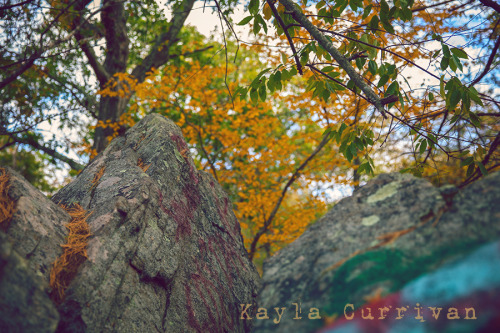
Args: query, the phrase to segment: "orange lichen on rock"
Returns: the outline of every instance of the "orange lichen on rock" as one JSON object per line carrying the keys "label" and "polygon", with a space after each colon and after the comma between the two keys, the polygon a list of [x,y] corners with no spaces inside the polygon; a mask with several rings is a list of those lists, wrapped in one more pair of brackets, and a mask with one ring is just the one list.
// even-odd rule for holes
{"label": "orange lichen on rock", "polygon": [[148,165],[144,164],[141,158],[139,158],[137,162],[137,166],[143,170],[145,172],[147,171],[151,164]]}
{"label": "orange lichen on rock", "polygon": [[9,178],[5,169],[0,168],[0,229],[6,230],[8,226],[8,222],[12,216],[14,212],[15,203],[8,195],[9,183],[8,185]]}
{"label": "orange lichen on rock", "polygon": [[105,170],[105,165],[103,165],[100,169],[94,176],[93,180],[91,181],[92,187],[91,185],[90,191],[91,191],[96,187],[97,187],[99,181],[103,174],[104,174]]}
{"label": "orange lichen on rock", "polygon": [[50,275],[50,287],[52,288],[51,297],[57,304],[63,300],[65,291],[76,274],[79,267],[87,258],[87,254],[86,250],[88,239],[91,235],[89,226],[86,220],[91,213],[88,214],[79,204],[74,204],[72,208],[68,208],[62,206],[72,218],[70,222],[66,226],[69,231],[67,238],[67,243],[60,246],[64,249],[63,253],[54,263]]}

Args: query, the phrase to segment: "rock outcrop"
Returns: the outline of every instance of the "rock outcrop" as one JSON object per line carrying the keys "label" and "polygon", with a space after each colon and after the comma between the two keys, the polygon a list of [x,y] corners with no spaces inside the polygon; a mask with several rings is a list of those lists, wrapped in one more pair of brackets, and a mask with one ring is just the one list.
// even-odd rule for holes
{"label": "rock outcrop", "polygon": [[35,332],[46,333],[55,331],[59,320],[59,315],[53,303],[46,292],[48,284],[43,278],[35,273],[31,268],[26,259],[14,250],[12,244],[4,233],[0,232],[0,331],[13,333],[30,332]]}
{"label": "rock outcrop", "polygon": [[[459,191],[453,187],[436,188],[426,181],[409,175],[393,173],[379,176],[355,192],[352,197],[343,199],[293,243],[272,257],[264,264],[263,287],[259,297],[259,307],[267,309],[269,319],[254,317],[255,325],[254,332],[313,332],[332,321],[331,332],[384,332],[392,327],[394,332],[404,332],[406,327],[419,331],[438,332],[462,327],[471,332],[487,327],[495,320],[499,320],[498,301],[485,302],[480,312],[481,320],[466,324],[461,321],[449,320],[436,326],[428,323],[418,327],[415,318],[407,315],[413,326],[404,326],[407,321],[403,320],[393,322],[381,320],[376,323],[369,320],[341,323],[346,305],[353,304],[347,308],[348,315],[368,302],[394,306],[400,305],[408,291],[420,286],[420,296],[405,298],[413,303],[402,305],[411,307],[420,306],[425,307],[426,315],[431,318],[428,307],[445,307],[469,299],[481,298],[477,292],[499,299],[500,293],[497,282],[499,270],[495,270],[495,245],[474,255],[470,253],[483,245],[500,238],[500,173],[495,173]],[[490,277],[482,280],[482,287],[474,289],[479,283],[459,282],[461,278],[474,280],[474,274],[460,276],[461,269],[446,266],[465,268],[482,254],[493,258],[477,268],[478,279],[485,275]],[[426,283],[432,284],[446,277],[446,281],[434,290],[442,293],[453,288],[453,283],[461,283],[466,288],[447,298],[431,297],[422,293]],[[281,319],[274,308],[283,313]],[[359,309],[356,315],[359,320]]]}
{"label": "rock outcrop", "polygon": [[68,233],[64,226],[72,219],[61,207],[71,208],[79,205],[88,212],[86,220],[91,232],[86,249],[88,259],[80,264],[64,292],[64,297],[57,305],[59,316],[57,332],[248,332],[253,322],[240,320],[241,304],[251,304],[255,306],[260,279],[244,248],[239,226],[228,198],[218,183],[209,174],[197,171],[179,127],[160,115],[148,115],[124,135],[113,140],[103,153],[90,163],[75,180],[55,194],[51,202],[30,186],[15,181],[19,178],[12,170],[9,194],[17,203],[16,211],[6,230],[8,242],[25,259],[33,272],[38,272],[46,287],[49,280],[50,266],[62,252],[62,245]]}
{"label": "rock outcrop", "polygon": [[436,270],[423,275],[404,286],[401,290],[380,299],[376,299],[353,312],[352,305],[347,305],[346,314],[320,331],[322,333],[360,332],[424,332],[429,333],[452,332],[495,332],[499,330],[500,311],[500,240],[481,247],[465,257],[453,260]]}

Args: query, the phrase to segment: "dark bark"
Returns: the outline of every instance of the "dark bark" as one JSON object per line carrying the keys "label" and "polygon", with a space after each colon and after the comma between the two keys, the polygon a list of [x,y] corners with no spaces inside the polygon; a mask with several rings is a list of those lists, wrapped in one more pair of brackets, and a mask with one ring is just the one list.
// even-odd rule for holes
{"label": "dark bark", "polygon": [[[125,72],[128,64],[129,46],[129,42],[126,29],[126,15],[122,2],[113,0],[109,0],[104,2],[102,18],[102,22],[105,28],[105,35],[107,50],[106,58],[102,69],[96,65],[92,66],[98,78],[108,76],[108,79],[117,73]],[[171,57],[170,51],[172,46],[178,41],[177,37],[182,27],[194,4],[194,0],[185,0],[174,8],[174,15],[171,21],[170,28],[156,39],[155,44],[151,46],[151,50],[141,63],[134,68],[131,74],[139,83],[144,81],[147,72],[154,68],[158,68],[164,65]],[[130,97],[112,97],[102,96],[99,107],[98,116],[98,120],[104,123],[108,120],[112,122],[118,122],[126,110]],[[97,127],[94,136],[94,148],[98,154],[107,146],[107,137],[113,134],[112,128],[103,128]],[[99,79],[102,89],[105,84],[104,80]],[[84,50],[85,45],[83,43],[82,50]],[[120,87],[119,83],[116,87]]]}
{"label": "dark bark", "polygon": [[[108,0],[103,2],[102,18],[102,22],[105,29],[106,53],[106,57],[102,67],[97,64],[93,66],[94,71],[99,80],[101,88],[104,88],[105,84],[114,74],[126,71],[129,53],[129,41],[126,29],[126,15],[124,5],[122,1]],[[106,122],[108,120],[115,122],[119,121],[121,115],[125,112],[125,108],[128,101],[126,98],[116,97],[102,96],[100,102],[98,112],[98,121]],[[94,148],[97,152],[101,152],[105,147],[107,143],[107,137],[114,133],[111,128],[96,127],[94,138]],[[81,44],[81,48],[85,53],[85,44]]]}

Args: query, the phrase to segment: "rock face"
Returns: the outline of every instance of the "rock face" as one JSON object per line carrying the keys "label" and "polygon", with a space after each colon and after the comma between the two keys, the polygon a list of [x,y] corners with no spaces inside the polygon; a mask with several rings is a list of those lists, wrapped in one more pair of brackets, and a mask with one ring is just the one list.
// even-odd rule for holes
{"label": "rock face", "polygon": [[0,231],[0,332],[54,332],[58,324],[59,316],[56,307],[47,294],[51,264],[63,253],[60,244],[64,243],[66,232],[64,225],[70,220],[70,216],[62,209],[47,198],[16,172],[11,169],[7,168],[10,187],[8,193],[9,199],[16,202],[15,210],[11,220],[0,226],[6,233]]}
{"label": "rock face", "polygon": [[[239,227],[228,198],[218,183],[208,174],[196,170],[180,130],[175,124],[160,115],[148,115],[122,137],[115,138],[101,155],[89,164],[74,181],[56,193],[50,202],[36,194],[31,195],[34,206],[31,212],[41,222],[29,224],[30,218],[22,219],[18,200],[16,213],[6,231],[21,256],[32,254],[30,268],[41,271],[46,283],[48,279],[47,266],[55,260],[53,253],[61,254],[61,246],[67,233],[63,226],[70,218],[58,205],[69,207],[79,204],[91,214],[87,219],[91,234],[87,247],[88,259],[83,262],[66,290],[64,299],[57,307],[60,317],[57,332],[250,332],[252,321],[239,320],[241,304],[251,304],[255,306],[260,279],[253,264],[248,260]],[[29,238],[41,238],[36,249],[33,240],[19,239],[14,236],[23,234],[18,229],[29,233]],[[10,191],[18,191],[14,183]],[[44,237],[50,240],[45,246]]]}
{"label": "rock face", "polygon": [[59,316],[55,306],[49,298],[46,292],[47,282],[42,277],[37,275],[29,266],[27,260],[14,250],[12,244],[4,233],[0,232],[0,332],[54,332],[58,324]]}
{"label": "rock face", "polygon": [[[498,272],[500,265],[500,240],[481,247],[465,257],[449,262],[435,271],[425,274],[409,283],[399,291],[383,298],[372,301],[353,313],[351,305],[343,317],[321,330],[322,333],[361,332],[426,332],[430,333],[451,332],[498,332],[500,316],[500,276]],[[384,312],[384,316],[380,315],[381,308]]]}
{"label": "rock face", "polygon": [[[293,243],[268,260],[264,265],[263,286],[258,303],[260,307],[267,309],[269,319],[255,319],[254,332],[313,332],[325,325],[325,319],[344,318],[344,309],[349,303],[348,314],[370,301],[396,307],[414,286],[420,286],[418,296],[406,298],[412,308],[419,302],[430,318],[428,307],[444,306],[470,299],[484,298],[484,292],[494,299],[483,304],[481,320],[466,324],[452,320],[437,326],[404,326],[405,320],[396,323],[417,331],[441,332],[447,329],[465,328],[467,332],[478,331],[499,318],[499,309],[500,289],[497,283],[499,272],[494,258],[476,269],[478,276],[487,276],[481,283],[471,283],[475,275],[459,276],[465,270],[446,268],[437,271],[443,264],[458,260],[457,266],[464,268],[476,261],[465,256],[487,243],[500,238],[500,173],[495,173],[459,191],[453,187],[435,188],[427,181],[407,175],[393,173],[379,176],[355,192],[352,197],[343,199]],[[335,330],[331,326],[331,332],[386,332],[391,327],[389,321],[374,322],[362,319],[362,323],[349,322]],[[460,285],[465,289],[447,298],[431,297],[423,292],[427,283],[434,285],[438,279],[445,279],[445,283],[433,289],[439,294],[450,290],[461,277],[466,280]],[[485,255],[496,258],[495,244],[488,250],[479,250],[474,259]],[[285,308],[278,325],[273,320],[279,317],[275,308]],[[313,308],[317,308],[322,319],[308,319],[317,317]],[[408,331],[393,326],[395,332]],[[407,320],[421,323],[413,317]]]}

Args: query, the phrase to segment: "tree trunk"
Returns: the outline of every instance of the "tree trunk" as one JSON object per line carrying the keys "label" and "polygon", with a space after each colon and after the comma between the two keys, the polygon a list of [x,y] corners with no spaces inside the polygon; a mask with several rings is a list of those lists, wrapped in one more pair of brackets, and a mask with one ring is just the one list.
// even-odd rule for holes
{"label": "tree trunk", "polygon": [[[127,35],[125,10],[123,1],[109,0],[103,2],[103,8],[101,16],[105,31],[106,46],[107,48],[106,57],[103,66],[108,80],[112,78],[117,73],[122,73],[126,71],[129,54],[129,40]],[[113,123],[118,122],[121,116],[125,111],[129,98],[101,96],[98,112],[98,121],[105,123],[110,120]],[[94,138],[94,148],[97,153],[103,151],[107,144],[108,138],[113,132],[112,128],[107,127],[103,128],[98,126],[95,131]],[[101,90],[107,82],[100,81]],[[120,89],[121,84],[117,84],[115,89]]]}
{"label": "tree trunk", "polygon": [[[129,41],[126,28],[126,19],[127,15],[125,11],[123,1],[111,0],[104,0],[102,14],[102,22],[105,29],[106,49],[106,57],[103,67],[99,64],[92,50],[86,49],[87,43],[80,44],[88,58],[100,83],[101,89],[105,87],[106,83],[117,73],[124,73],[127,69],[129,53]],[[173,7],[173,16],[170,22],[170,29],[157,37],[148,55],[132,70],[131,74],[139,83],[144,81],[147,72],[154,68],[158,68],[164,65],[170,59],[170,48],[177,43],[179,33],[192,9],[195,0],[184,0]],[[121,116],[125,113],[130,96],[124,97],[117,97],[101,96],[98,113],[98,120],[105,124],[109,121],[114,124],[119,121]],[[97,127],[94,134],[94,142],[93,149],[98,153],[104,150],[108,142],[108,137],[113,134],[113,129]],[[121,89],[119,81],[115,89]]]}

